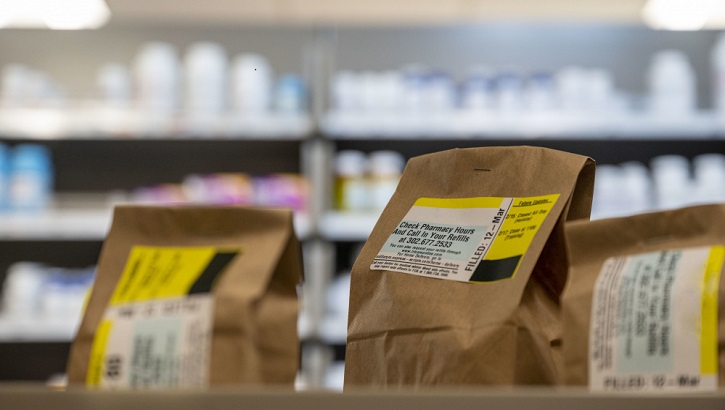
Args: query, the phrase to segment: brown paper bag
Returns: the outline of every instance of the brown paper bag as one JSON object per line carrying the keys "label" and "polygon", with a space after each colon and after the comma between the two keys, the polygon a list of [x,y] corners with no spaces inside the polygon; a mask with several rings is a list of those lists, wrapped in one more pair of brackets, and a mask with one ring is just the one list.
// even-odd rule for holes
{"label": "brown paper bag", "polygon": [[301,257],[298,243],[293,231],[291,211],[229,207],[160,207],[122,206],[116,208],[111,229],[104,243],[98,266],[97,276],[81,326],[72,347],[68,367],[69,383],[105,388],[202,388],[210,385],[247,384],[293,384],[299,361],[299,343],[297,333],[298,304],[296,287],[301,278]]}
{"label": "brown paper bag", "polygon": [[709,390],[725,386],[725,289],[721,281],[725,239],[725,205],[707,205],[621,218],[567,224],[566,231],[571,266],[568,284],[563,295],[563,314],[564,326],[563,349],[566,384],[587,385],[593,390],[622,391],[676,391]]}
{"label": "brown paper bag", "polygon": [[352,270],[345,378],[345,385],[401,386],[497,384],[551,384],[557,382],[559,358],[556,348],[560,338],[559,297],[565,283],[566,271],[563,236],[563,221],[589,217],[592,197],[594,162],[586,157],[538,147],[497,147],[451,150],[414,158],[409,161],[396,192],[382,214]]}

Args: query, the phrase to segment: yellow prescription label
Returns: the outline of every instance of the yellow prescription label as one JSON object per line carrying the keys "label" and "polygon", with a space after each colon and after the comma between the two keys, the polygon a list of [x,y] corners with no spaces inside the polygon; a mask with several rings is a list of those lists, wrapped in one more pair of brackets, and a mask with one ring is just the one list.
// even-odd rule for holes
{"label": "yellow prescription label", "polygon": [[149,300],[186,294],[191,285],[199,276],[216,252],[215,248],[210,247],[198,248],[167,248],[135,246],[131,251],[122,275],[111,299],[112,305]]}
{"label": "yellow prescription label", "polygon": [[719,277],[725,258],[725,248],[721,246],[700,247],[668,250],[607,259],[603,266],[594,288],[589,345],[589,385],[592,390],[617,391],[703,391],[716,389],[718,380],[717,325],[717,298]]}
{"label": "yellow prescription label", "polygon": [[371,270],[385,270],[465,282],[490,282],[512,278],[516,272],[533,239],[558,199],[558,193],[544,196],[518,198],[500,197],[446,198],[419,198],[386,241],[371,265]]}
{"label": "yellow prescription label", "polygon": [[108,320],[103,320],[97,328],[93,343],[89,360],[89,367],[87,373],[86,380],[88,387],[98,387],[101,383],[105,370],[104,356],[105,358],[105,349],[112,326],[112,321]]}

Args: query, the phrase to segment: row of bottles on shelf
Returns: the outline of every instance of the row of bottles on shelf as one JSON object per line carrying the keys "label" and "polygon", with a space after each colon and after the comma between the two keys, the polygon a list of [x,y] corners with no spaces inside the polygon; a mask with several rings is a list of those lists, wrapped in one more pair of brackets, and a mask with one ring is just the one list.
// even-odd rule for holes
{"label": "row of bottles on shelf", "polygon": [[343,71],[336,74],[331,83],[332,112],[342,113],[385,114],[394,115],[398,113],[422,114],[447,114],[455,110],[473,113],[499,112],[509,114],[549,112],[557,109],[606,112],[619,108],[612,75],[604,69],[587,69],[576,67],[565,68],[557,73],[542,71],[526,75],[514,69],[496,71],[487,67],[470,67],[467,77],[458,83],[448,72],[427,69],[422,66],[412,65],[399,70],[380,72],[359,72]]}
{"label": "row of bottles on shelf", "polygon": [[[302,175],[290,173],[277,173],[255,176],[244,173],[231,173],[189,174],[179,182],[142,186],[133,189],[128,195],[120,191],[115,191],[109,195],[113,203],[124,202],[159,204],[177,204],[186,203],[228,205],[232,204],[291,208],[304,214],[308,209],[310,198],[309,182]],[[30,214],[45,211],[54,207],[54,193],[53,186],[54,176],[51,152],[45,146],[34,144],[19,144],[12,147],[0,144],[0,213],[16,213]]]}
{"label": "row of bottles on shelf", "polygon": [[[554,71],[541,70],[525,73],[517,69],[496,69],[485,66],[471,66],[466,76],[458,81],[447,71],[431,70],[419,65],[410,65],[399,70],[354,72],[341,70],[330,80],[331,111],[323,122],[323,129],[334,134],[343,134],[360,132],[374,135],[420,128],[420,133],[446,131],[473,131],[487,124],[502,124],[509,128],[521,128],[533,134],[550,132],[545,126],[551,122],[551,132],[566,132],[566,126],[576,128],[581,122],[604,129],[632,121],[644,120],[653,125],[694,120],[717,130],[725,115],[725,33],[712,50],[710,63],[713,83],[711,99],[713,116],[698,109],[697,79],[690,59],[684,51],[671,49],[661,50],[653,55],[644,78],[648,93],[642,96],[616,88],[614,75],[608,69],[571,66]],[[529,131],[525,120],[537,120]],[[692,134],[698,130],[685,129]],[[637,130],[637,125],[627,125]]]}
{"label": "row of bottles on shelf", "polygon": [[[709,202],[725,202],[725,154],[711,153],[695,157],[691,164],[685,157],[670,155],[654,158],[648,166],[634,161],[617,165],[598,165],[593,217],[600,218]],[[281,207],[289,207],[303,214],[310,208],[310,183],[299,174],[274,174],[255,176],[243,173],[212,173],[208,174],[191,174],[177,182],[138,187],[126,195],[114,195],[114,202],[125,202],[167,204],[187,203],[206,204],[230,204]],[[341,212],[374,214],[381,212],[395,191],[407,159],[400,153],[388,150],[374,151],[370,153],[354,150],[337,151],[334,161],[333,209]],[[11,147],[0,144],[0,212],[30,213],[43,211],[53,206],[53,170],[51,154],[46,147],[34,144],[21,144]]]}
{"label": "row of bottles on shelf", "polygon": [[21,144],[11,148],[0,143],[0,213],[5,211],[28,212],[37,211],[46,208],[52,195],[53,177],[53,169],[50,151],[45,146],[34,144]]}
{"label": "row of bottles on shelf", "polygon": [[725,203],[725,155],[717,153],[699,155],[691,161],[684,157],[676,155],[667,155],[654,158],[649,164],[649,168],[644,164],[637,162],[629,162],[617,165],[597,165],[592,219],[622,216],[655,210],[670,209],[702,203]]}
{"label": "row of bottles on shelf", "polygon": [[34,321],[53,320],[74,325],[79,322],[86,297],[95,277],[95,267],[75,269],[55,267],[33,262],[17,262],[10,266],[5,276],[5,280],[2,287],[2,301],[0,315],[4,320],[11,320]]}
{"label": "row of bottles on shelf", "polygon": [[[273,109],[281,113],[297,114],[303,111],[306,105],[305,87],[299,75],[283,74],[275,83],[273,71],[269,63],[263,56],[255,54],[242,54],[235,56],[230,64],[225,50],[221,45],[209,42],[200,42],[190,45],[183,56],[183,62],[179,61],[176,50],[169,44],[154,42],[144,46],[139,53],[134,64],[139,100],[143,108],[158,112],[172,112],[177,109],[180,101],[185,112],[192,114],[220,114],[229,109],[238,114],[263,114]],[[114,71],[107,67],[101,73],[99,82],[107,99],[113,99],[116,89],[115,84],[121,78],[117,73],[120,67],[116,65]],[[179,99],[180,89],[184,95]]]}
{"label": "row of bottles on shelf", "polygon": [[296,211],[304,213],[308,210],[309,202],[309,183],[303,176],[296,174],[272,174],[260,176],[253,176],[243,173],[216,173],[212,174],[194,174],[186,176],[181,182],[177,183],[140,187],[131,192],[130,200],[137,203],[170,204],[192,203],[197,204],[235,205],[242,205],[291,208]]}
{"label": "row of bottles on shelf", "polygon": [[[0,300],[0,317],[7,319],[15,318],[22,319],[35,319],[53,317],[70,322],[80,318],[84,301],[95,277],[95,267],[75,268],[61,268],[40,263],[23,261],[10,265],[7,272],[0,272],[0,278],[5,277],[1,287]],[[325,341],[335,344],[344,343],[346,330],[349,288],[349,272],[336,277],[323,296],[324,316],[320,330],[321,336]]]}
{"label": "row of bottles on shelf", "polygon": [[[228,111],[238,114],[264,114],[270,112],[297,114],[306,109],[306,86],[298,75],[286,74],[276,77],[268,60],[261,55],[249,53],[237,55],[230,61],[224,48],[220,44],[209,42],[197,42],[189,45],[182,58],[174,45],[158,41],[144,44],[137,53],[131,65],[116,62],[105,64],[98,69],[96,81],[97,97],[104,104],[113,108],[128,108],[135,107],[150,113],[161,114],[172,114],[181,109],[188,114],[220,115]],[[19,63],[4,66],[1,91],[3,105],[7,107],[62,105],[67,98],[64,87],[46,73]]]}
{"label": "row of bottles on shelf", "polygon": [[[398,122],[412,116],[424,122],[443,118],[449,122],[455,112],[457,121],[494,121],[536,115],[558,121],[567,118],[605,118],[619,114],[644,114],[648,117],[669,120],[697,115],[697,79],[688,56],[680,50],[664,50],[655,54],[645,75],[648,93],[644,99],[616,89],[612,73],[602,68],[565,67],[557,71],[540,70],[525,74],[515,69],[494,70],[490,67],[472,66],[467,77],[458,82],[446,71],[429,70],[414,64],[403,69],[381,72],[339,72],[331,80],[331,111],[322,128],[333,133],[345,127],[355,127],[361,116],[377,122],[389,117]],[[146,121],[139,131],[148,134],[186,131],[210,134],[233,132],[239,117],[260,117],[271,113],[300,115],[306,111],[308,98],[306,85],[298,75],[286,74],[276,77],[270,64],[263,56],[249,53],[230,57],[220,44],[209,42],[194,42],[185,49],[183,55],[171,44],[155,41],[142,46],[131,63],[108,63],[98,69],[96,81],[97,96],[104,107],[130,109],[122,116],[104,111],[91,116],[84,110],[85,122],[100,121],[113,130],[132,134],[139,129],[115,124]],[[19,63],[6,66],[3,71],[0,92],[3,107],[44,107],[69,108],[65,89],[47,74]],[[713,80],[712,108],[725,119],[725,39],[724,34],[712,50],[710,63]],[[161,120],[179,112],[184,113],[185,123],[172,125]],[[10,127],[21,117],[14,115],[0,123]],[[338,125],[341,117],[352,122]],[[227,119],[220,126],[219,118]]]}
{"label": "row of bottles on shelf", "polygon": [[[443,71],[428,70],[419,66],[410,66],[399,70],[380,72],[357,72],[343,71],[336,74],[331,83],[333,110],[341,112],[384,113],[444,113],[456,110],[467,112],[514,114],[528,113],[537,114],[554,112],[610,114],[634,109],[623,93],[616,89],[612,73],[602,68],[589,69],[572,66],[554,72],[538,71],[526,74],[514,69],[496,71],[486,67],[471,67],[465,79],[457,83],[450,74]],[[696,80],[693,68],[685,53],[677,50],[665,50],[654,55],[647,76],[649,93],[646,110],[656,115],[693,115],[697,109]],[[715,101],[719,102],[722,97],[717,95]],[[721,112],[725,116],[725,105]]]}
{"label": "row of bottles on shelf", "polygon": [[[616,165],[597,165],[592,219],[627,215],[661,209],[668,209],[701,203],[725,203],[725,154],[710,153],[697,156],[691,161],[684,157],[676,155],[665,155],[654,158],[649,164],[634,161]],[[402,154],[392,151],[376,151],[369,154],[354,150],[344,150],[337,153],[335,159],[335,210],[352,213],[378,213],[382,211],[395,191],[407,159]]]}
{"label": "row of bottles on shelf", "polygon": [[364,213],[368,212],[372,213],[381,212],[394,193],[406,162],[405,156],[397,152],[388,150],[375,151],[369,154],[355,150],[342,150],[336,154],[334,162],[335,173],[334,196],[334,208],[339,211]]}
{"label": "row of bottles on shelf", "polygon": [[[490,110],[511,113],[526,111],[536,112],[557,110],[607,112],[627,107],[614,87],[612,74],[604,69],[565,68],[555,73],[540,71],[525,76],[516,70],[504,70],[497,73],[487,67],[472,67],[469,76],[459,84],[445,71],[430,71],[418,66],[411,66],[399,71],[354,73],[341,71],[331,81],[333,109],[338,111],[433,112],[457,109],[480,111]],[[298,75],[284,74],[275,81],[270,63],[258,54],[240,54],[229,63],[224,49],[216,43],[199,42],[189,46],[182,63],[174,47],[166,43],[152,42],[143,46],[136,57],[132,70],[120,63],[109,63],[99,68],[96,83],[99,99],[110,107],[129,108],[135,100],[137,107],[151,113],[170,114],[181,108],[189,115],[220,115],[228,110],[237,114],[261,114],[273,110],[283,113],[301,113],[306,107],[306,87]],[[696,81],[692,67],[686,55],[682,51],[666,50],[655,55],[647,77],[650,91],[650,109],[657,113],[689,114],[696,109]],[[64,88],[45,73],[20,64],[10,64],[3,69],[1,92],[3,105],[7,107],[57,105],[64,101]],[[717,78],[725,68],[725,51],[720,51],[714,59]],[[718,95],[725,92],[716,87],[715,103],[725,114],[725,97]]]}
{"label": "row of bottles on shelf", "polygon": [[[35,323],[48,319],[55,319],[66,324],[76,324],[81,316],[84,303],[95,277],[95,267],[75,268],[63,268],[36,262],[21,261],[11,264],[6,272],[0,272],[0,278],[5,278],[0,287],[0,319],[11,321],[15,319]],[[321,323],[318,335],[311,335],[309,327],[309,319],[307,309],[302,309],[299,321],[300,333],[303,337],[318,336],[328,344],[344,344],[346,333],[350,276],[347,272],[336,277],[321,297],[323,306]],[[303,298],[303,304],[309,298]]]}
{"label": "row of bottles on shelf", "polygon": [[96,135],[147,136],[187,135],[232,137],[242,134],[279,137],[303,134],[309,131],[309,120],[306,115],[307,103],[307,87],[300,75],[288,73],[276,76],[268,60],[261,55],[250,53],[236,55],[231,61],[222,45],[210,42],[197,42],[189,45],[182,58],[175,47],[167,43],[156,41],[142,45],[131,64],[114,62],[102,65],[97,71],[94,98],[71,98],[63,86],[46,73],[18,62],[4,67],[0,84],[0,129],[4,133],[47,137]]}

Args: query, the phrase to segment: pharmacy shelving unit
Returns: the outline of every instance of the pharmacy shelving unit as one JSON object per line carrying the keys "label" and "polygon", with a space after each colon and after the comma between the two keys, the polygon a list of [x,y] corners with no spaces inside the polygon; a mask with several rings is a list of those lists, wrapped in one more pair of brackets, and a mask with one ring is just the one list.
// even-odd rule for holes
{"label": "pharmacy shelving unit", "polygon": [[[180,133],[142,137],[81,133],[77,134],[35,135],[25,130],[5,130],[0,139],[5,144],[35,143],[45,145],[52,151],[56,178],[57,202],[50,210],[40,213],[0,213],[0,271],[5,273],[12,262],[37,261],[57,266],[84,267],[95,263],[100,250],[102,239],[109,227],[114,190],[130,190],[137,186],[179,181],[190,173],[225,172],[247,172],[253,174],[280,172],[301,172],[312,181],[311,215],[296,218],[297,233],[304,240],[306,280],[305,293],[305,320],[300,330],[305,342],[303,347],[313,372],[312,383],[322,383],[320,364],[344,357],[345,327],[322,328],[327,287],[339,272],[349,271],[355,252],[367,238],[378,218],[379,213],[353,214],[334,211],[329,206],[332,193],[332,163],[336,152],[345,148],[370,152],[382,149],[397,150],[407,157],[458,147],[510,145],[538,145],[592,156],[600,163],[614,164],[634,160],[646,163],[658,155],[677,154],[691,158],[702,153],[725,152],[725,127],[710,116],[703,116],[666,123],[635,117],[602,126],[598,121],[561,121],[558,133],[552,124],[538,128],[523,120],[519,123],[471,123],[465,128],[453,119],[436,125],[390,126],[390,122],[378,119],[321,120],[318,133],[310,122],[300,122],[292,133],[289,128],[221,136],[198,136]],[[3,366],[0,379],[42,378],[63,370],[73,324],[32,327],[32,323],[0,321],[0,355],[26,364],[28,356],[43,357],[24,369],[36,368],[38,372],[12,373],[18,366]]]}

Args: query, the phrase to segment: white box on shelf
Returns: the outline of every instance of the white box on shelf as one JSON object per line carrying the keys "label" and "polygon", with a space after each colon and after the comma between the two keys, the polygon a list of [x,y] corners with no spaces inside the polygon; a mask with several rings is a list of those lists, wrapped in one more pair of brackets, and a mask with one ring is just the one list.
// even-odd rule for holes
{"label": "white box on shelf", "polygon": [[15,317],[0,316],[0,342],[70,342],[75,336],[78,327],[80,323],[80,318],[68,318],[64,319],[39,317],[15,318]]}
{"label": "white box on shelf", "polygon": [[366,241],[381,214],[377,213],[357,213],[347,212],[329,211],[322,216],[319,223],[319,229],[321,234],[325,239],[333,241]]}

